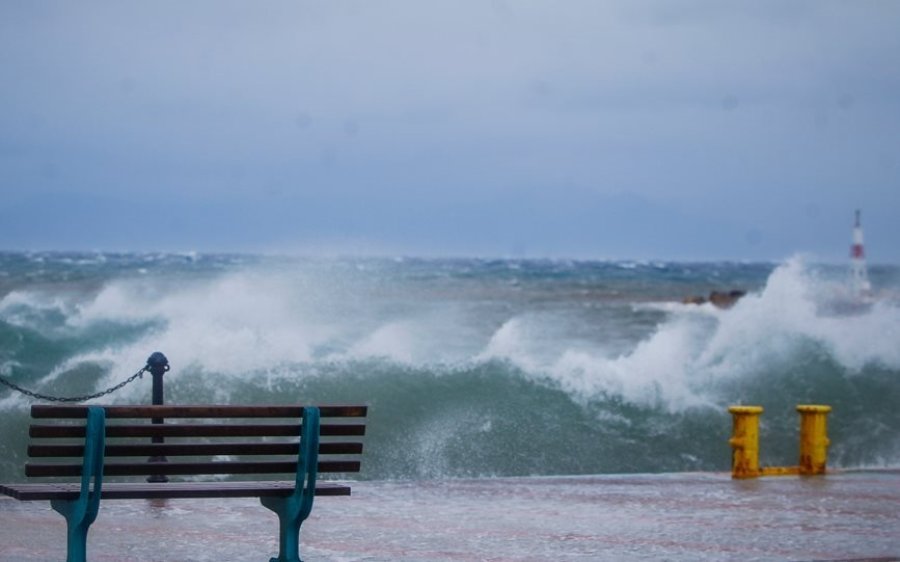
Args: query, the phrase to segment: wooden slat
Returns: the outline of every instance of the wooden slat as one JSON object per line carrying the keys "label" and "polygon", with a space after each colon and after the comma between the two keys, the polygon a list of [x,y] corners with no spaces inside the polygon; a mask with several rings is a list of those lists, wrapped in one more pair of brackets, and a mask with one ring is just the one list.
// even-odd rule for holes
{"label": "wooden slat", "polygon": [[[103,483],[101,499],[143,499],[166,498],[224,498],[278,496],[286,496],[293,492],[294,483],[289,481],[264,481],[262,482],[210,482],[196,483],[174,482],[156,484],[150,483]],[[0,492],[19,500],[72,500],[78,497],[80,490],[80,485],[76,483],[64,483],[60,484],[16,484],[0,485]],[[348,496],[352,493],[350,486],[327,482],[319,482],[316,487],[316,496]]]}
{"label": "wooden slat", "polygon": [[[298,463],[289,461],[258,461],[254,462],[238,461],[232,462],[216,461],[214,462],[196,462],[192,463],[180,462],[105,463],[103,473],[108,476],[131,476],[157,474],[174,475],[270,474],[289,473],[296,473]],[[82,464],[55,464],[25,463],[25,473],[27,477],[81,476]],[[327,460],[318,462],[318,469],[320,473],[335,472],[343,473],[360,471],[360,461]]]}
{"label": "wooden slat", "polygon": [[[294,405],[231,406],[227,405],[203,405],[169,406],[104,406],[107,418],[298,418],[302,416],[304,406]],[[31,418],[44,419],[54,418],[63,419],[82,419],[86,417],[87,406],[79,405],[46,405],[36,404],[31,407]],[[333,417],[365,417],[367,413],[367,405],[319,405],[320,416],[324,418]]]}
{"label": "wooden slat", "polygon": [[[302,427],[297,424],[158,424],[120,425],[108,424],[106,428],[106,438],[133,437],[255,437],[278,436],[298,436],[302,434]],[[85,433],[84,426],[76,425],[36,425],[30,425],[29,434],[32,438],[75,438],[84,437]],[[357,424],[321,424],[320,429],[320,436],[361,436],[365,434],[365,425]]]}
{"label": "wooden slat", "polygon": [[[283,443],[166,443],[140,443],[117,445],[107,445],[105,449],[105,457],[141,457],[164,456],[253,455],[297,455],[299,451],[299,442]],[[60,457],[82,457],[85,446],[73,444],[71,445],[29,445],[27,456],[39,458]],[[363,443],[337,442],[329,442],[319,444],[319,453],[325,455],[362,454]]]}
{"label": "wooden slat", "polygon": [[[292,424],[255,425],[213,424],[165,424],[119,425],[107,424],[106,429],[106,438],[133,437],[239,437],[292,436],[301,436],[301,426]],[[42,425],[31,425],[29,431],[30,436],[34,438],[82,438],[85,434],[84,426]]]}

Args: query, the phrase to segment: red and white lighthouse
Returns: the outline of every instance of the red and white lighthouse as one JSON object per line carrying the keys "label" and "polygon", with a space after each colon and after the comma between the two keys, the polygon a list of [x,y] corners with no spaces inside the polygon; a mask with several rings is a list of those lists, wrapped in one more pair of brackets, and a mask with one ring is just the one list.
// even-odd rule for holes
{"label": "red and white lighthouse", "polygon": [[853,236],[851,250],[851,282],[853,290],[857,296],[868,296],[871,292],[871,285],[868,279],[865,258],[865,254],[860,216],[860,211],[856,209],[855,216],[855,224],[853,230]]}

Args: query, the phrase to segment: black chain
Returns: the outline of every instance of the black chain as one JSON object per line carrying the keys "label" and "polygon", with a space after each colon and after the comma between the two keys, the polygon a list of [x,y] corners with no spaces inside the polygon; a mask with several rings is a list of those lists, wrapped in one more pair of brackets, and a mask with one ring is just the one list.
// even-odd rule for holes
{"label": "black chain", "polygon": [[149,366],[145,366],[127,379],[116,385],[100,392],[89,395],[70,397],[58,397],[40,394],[23,388],[0,376],[0,384],[4,385],[25,395],[41,400],[53,402],[81,402],[107,395],[118,390],[138,378],[142,378],[143,373],[148,370]]}

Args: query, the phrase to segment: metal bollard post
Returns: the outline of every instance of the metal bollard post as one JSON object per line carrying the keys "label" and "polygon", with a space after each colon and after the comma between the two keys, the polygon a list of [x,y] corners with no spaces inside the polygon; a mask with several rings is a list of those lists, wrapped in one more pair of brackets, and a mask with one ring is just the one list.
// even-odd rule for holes
{"label": "metal bollard post", "polygon": [[736,479],[754,478],[760,476],[759,459],[759,416],[763,411],[762,406],[731,406],[728,410],[733,416],[733,432],[729,443],[733,449],[732,464],[732,477]]}
{"label": "metal bollard post", "polygon": [[827,436],[827,415],[831,410],[831,406],[819,405],[799,405],[795,408],[801,414],[800,431],[800,445],[799,474],[804,475],[815,475],[826,474],[827,452],[830,441]]}
{"label": "metal bollard post", "polygon": [[[163,376],[170,368],[167,358],[160,352],[155,352],[147,359],[147,365],[152,377],[152,405],[164,405]],[[160,474],[155,474],[147,477],[147,482],[156,483],[168,482],[169,480],[167,476]],[[167,458],[163,455],[150,457],[147,462],[154,463],[163,463],[167,462]],[[155,436],[151,438],[153,443],[164,443],[164,438],[161,436]],[[164,418],[152,418],[152,424],[164,424]]]}

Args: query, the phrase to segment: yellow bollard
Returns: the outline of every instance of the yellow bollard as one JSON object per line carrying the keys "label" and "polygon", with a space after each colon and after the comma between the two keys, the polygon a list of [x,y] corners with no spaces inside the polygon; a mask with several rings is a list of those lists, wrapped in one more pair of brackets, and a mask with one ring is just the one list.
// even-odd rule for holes
{"label": "yellow bollard", "polygon": [[733,449],[732,464],[732,477],[736,479],[753,478],[760,476],[759,461],[759,416],[763,411],[762,406],[731,406],[728,410],[733,416],[733,433],[729,442]]}
{"label": "yellow bollard", "polygon": [[800,475],[817,475],[826,473],[827,451],[830,441],[827,437],[827,415],[831,410],[831,406],[817,405],[798,405],[796,409],[801,414],[800,435],[800,448],[799,471]]}

